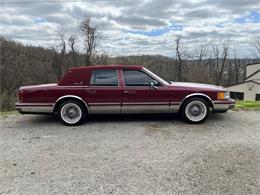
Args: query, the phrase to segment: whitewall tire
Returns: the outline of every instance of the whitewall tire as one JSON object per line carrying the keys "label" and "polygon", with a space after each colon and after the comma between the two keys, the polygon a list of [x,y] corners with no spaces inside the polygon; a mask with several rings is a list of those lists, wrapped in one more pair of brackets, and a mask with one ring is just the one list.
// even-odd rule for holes
{"label": "whitewall tire", "polygon": [[67,125],[72,126],[81,124],[85,118],[86,114],[85,108],[84,107],[80,102],[72,100],[70,100],[62,103],[59,108],[59,117],[62,122]]}
{"label": "whitewall tire", "polygon": [[209,108],[208,104],[204,99],[200,98],[192,98],[188,100],[187,100],[182,107],[181,114],[183,118],[187,121],[191,123],[200,123],[204,121],[208,116],[209,112]]}

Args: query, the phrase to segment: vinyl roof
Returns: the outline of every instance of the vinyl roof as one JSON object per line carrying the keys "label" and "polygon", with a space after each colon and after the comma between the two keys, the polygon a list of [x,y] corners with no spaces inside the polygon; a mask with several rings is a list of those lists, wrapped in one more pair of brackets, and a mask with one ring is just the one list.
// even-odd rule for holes
{"label": "vinyl roof", "polygon": [[138,70],[143,68],[143,66],[135,65],[127,65],[117,64],[114,64],[110,65],[98,65],[90,66],[74,67],[70,68],[70,70],[81,69],[81,70],[84,69],[104,69],[102,68],[109,69],[115,69],[119,68],[122,69],[120,68],[127,69],[133,69]]}

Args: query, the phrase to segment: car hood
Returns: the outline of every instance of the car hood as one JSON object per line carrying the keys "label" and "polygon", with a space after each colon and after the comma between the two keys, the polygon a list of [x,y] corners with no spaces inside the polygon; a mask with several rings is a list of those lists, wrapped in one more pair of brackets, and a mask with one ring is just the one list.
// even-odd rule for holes
{"label": "car hood", "polygon": [[185,82],[174,82],[170,81],[170,85],[172,86],[179,87],[196,88],[206,89],[219,90],[225,90],[225,88],[221,86],[212,85],[208,84],[199,83]]}

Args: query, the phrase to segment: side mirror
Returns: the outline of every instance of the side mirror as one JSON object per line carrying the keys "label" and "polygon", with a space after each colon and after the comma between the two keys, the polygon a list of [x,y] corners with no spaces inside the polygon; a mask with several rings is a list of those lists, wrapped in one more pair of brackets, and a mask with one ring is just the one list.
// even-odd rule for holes
{"label": "side mirror", "polygon": [[149,83],[150,88],[157,89],[159,88],[155,85],[158,85],[158,82],[154,80],[151,80]]}

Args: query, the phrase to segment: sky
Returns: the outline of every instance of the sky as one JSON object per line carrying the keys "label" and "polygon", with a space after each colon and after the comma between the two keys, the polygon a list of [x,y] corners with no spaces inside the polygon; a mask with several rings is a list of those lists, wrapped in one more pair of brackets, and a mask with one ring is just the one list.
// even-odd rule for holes
{"label": "sky", "polygon": [[93,25],[102,25],[102,40],[99,41],[98,50],[113,56],[120,55],[127,55],[158,54],[173,57],[175,56],[175,40],[177,36],[181,36],[184,47],[189,52],[193,52],[202,45],[209,45],[212,43],[218,43],[222,40],[230,37],[232,46],[231,50],[236,52],[240,57],[252,57],[252,43],[256,40],[260,40],[260,0],[142,0],[85,0],[80,1],[64,0],[0,0],[0,35],[19,42],[38,46],[51,47],[56,43],[57,30],[61,27],[65,30],[66,38],[73,34],[80,35],[79,30],[80,21],[87,15],[92,17]]}

